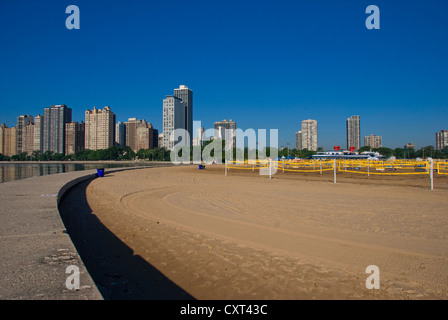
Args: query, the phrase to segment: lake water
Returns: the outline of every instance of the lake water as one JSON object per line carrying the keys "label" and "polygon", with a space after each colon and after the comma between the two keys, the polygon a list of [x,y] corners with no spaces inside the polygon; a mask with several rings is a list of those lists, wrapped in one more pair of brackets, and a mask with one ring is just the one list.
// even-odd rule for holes
{"label": "lake water", "polygon": [[153,164],[147,163],[122,163],[124,164],[116,163],[60,163],[26,163],[20,164],[14,163],[12,164],[0,164],[0,183],[39,176],[75,171],[89,170],[101,168],[114,168],[123,167],[146,166],[153,166]]}

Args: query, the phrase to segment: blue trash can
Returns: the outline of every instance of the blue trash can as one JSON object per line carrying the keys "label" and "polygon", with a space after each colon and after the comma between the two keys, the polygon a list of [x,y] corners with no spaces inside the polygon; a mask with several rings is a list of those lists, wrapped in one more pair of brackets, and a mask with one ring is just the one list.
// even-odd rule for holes
{"label": "blue trash can", "polygon": [[97,169],[97,176],[100,177],[104,177],[104,168],[99,168],[101,169]]}

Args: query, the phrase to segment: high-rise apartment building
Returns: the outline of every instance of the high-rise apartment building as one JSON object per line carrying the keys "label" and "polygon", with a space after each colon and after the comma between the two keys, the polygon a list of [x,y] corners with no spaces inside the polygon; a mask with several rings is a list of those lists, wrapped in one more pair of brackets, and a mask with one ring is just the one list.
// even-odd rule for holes
{"label": "high-rise apartment building", "polygon": [[163,101],[163,146],[169,150],[173,149],[175,145],[181,142],[184,145],[188,145],[190,142],[190,138],[187,142],[186,135],[187,134],[183,134],[174,138],[174,140],[171,139],[171,134],[177,129],[182,129],[187,131],[186,124],[186,111],[185,104],[181,98],[172,95],[168,95]]}
{"label": "high-rise apartment building", "polygon": [[442,150],[446,147],[448,147],[448,131],[446,130],[441,130],[440,132],[436,132],[436,150]]}
{"label": "high-rise apartment building", "polygon": [[360,116],[357,115],[349,117],[346,122],[347,140],[347,149],[350,149],[350,147],[354,147],[356,151],[357,150],[361,147],[360,142]]}
{"label": "high-rise apartment building", "polygon": [[34,145],[33,150],[41,152],[42,151],[43,139],[42,141],[43,131],[43,116],[39,115],[37,115],[34,120]]}
{"label": "high-rise apartment building", "polygon": [[136,130],[136,149],[133,151],[137,152],[142,149],[153,149],[158,147],[158,130],[153,128],[152,124],[147,122],[143,119],[142,121],[138,126]]}
{"label": "high-rise apartment building", "polygon": [[79,151],[85,149],[85,123],[83,122],[80,123],[76,122],[71,122],[66,124],[66,133],[65,154],[68,155],[74,154]]}
{"label": "high-rise apartment building", "polygon": [[125,122],[125,130],[126,134],[125,139],[125,145],[130,147],[133,151],[137,150],[137,129],[142,122],[142,120],[138,120],[137,118],[129,118],[127,122]]}
{"label": "high-rise apartment building", "polygon": [[364,146],[369,146],[374,149],[375,148],[381,148],[382,146],[382,137],[371,134],[372,135],[366,136],[364,138]]}
{"label": "high-rise apartment building", "polygon": [[299,132],[296,132],[295,138],[296,146],[296,150],[300,150],[304,149],[302,147],[302,131],[297,131]]}
{"label": "high-rise apartment building", "polygon": [[102,110],[95,107],[91,110],[86,110],[85,115],[85,148],[89,150],[100,150],[109,148],[114,145],[115,137],[115,125],[116,117],[109,107],[105,106]]}
{"label": "high-rise apartment building", "polygon": [[188,131],[190,138],[189,145],[192,145],[193,133],[193,91],[186,86],[184,85],[180,85],[179,89],[174,89],[174,96],[180,98],[185,105],[185,123],[184,128]]}
{"label": "high-rise apartment building", "polygon": [[32,123],[33,123],[33,116],[29,115],[22,115],[17,118],[17,149],[16,154],[21,154],[19,153],[25,152],[25,142],[24,131],[26,127],[27,126]]}
{"label": "high-rise apartment building", "polygon": [[214,123],[214,138],[217,139],[221,139],[226,141],[225,144],[225,149],[228,150],[232,149],[236,147],[236,124],[231,118],[228,122],[225,118],[224,120],[220,121]]}
{"label": "high-rise apartment building", "polygon": [[23,128],[22,135],[22,152],[26,152],[29,157],[33,152],[34,150],[34,142],[35,128],[35,124],[31,123],[30,123],[25,127]]}
{"label": "high-rise apartment building", "polygon": [[48,108],[44,108],[43,125],[42,148],[42,152],[50,151],[57,153],[65,153],[65,124],[71,122],[72,116],[72,109],[67,107],[66,105],[54,105]]}
{"label": "high-rise apartment building", "polygon": [[0,154],[11,157],[11,156],[16,155],[17,151],[17,128],[15,127],[9,128],[4,124],[3,123],[0,127]]}
{"label": "high-rise apartment building", "polygon": [[116,124],[115,135],[115,144],[119,146],[124,147],[126,144],[126,128],[125,123],[121,122],[119,122]]}
{"label": "high-rise apartment building", "polygon": [[318,148],[318,129],[317,122],[318,121],[309,119],[307,120],[303,120],[301,123],[301,131],[299,131],[301,136],[301,149],[304,149],[316,151]]}

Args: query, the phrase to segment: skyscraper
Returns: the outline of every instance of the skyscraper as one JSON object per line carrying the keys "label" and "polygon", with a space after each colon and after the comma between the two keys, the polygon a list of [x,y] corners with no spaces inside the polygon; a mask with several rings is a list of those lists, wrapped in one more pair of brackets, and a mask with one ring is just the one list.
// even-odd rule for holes
{"label": "skyscraper", "polygon": [[23,128],[22,135],[22,152],[26,152],[29,157],[33,152],[34,150],[34,135],[35,127],[34,123],[30,123],[25,127]]}
{"label": "skyscraper", "polygon": [[354,147],[357,151],[360,147],[360,116],[357,115],[349,117],[346,122],[347,136],[347,149],[350,149],[350,147]]}
{"label": "skyscraper", "polygon": [[25,152],[25,142],[24,131],[26,127],[27,126],[32,123],[33,123],[33,116],[29,115],[22,115],[17,118],[17,153],[15,154],[21,154],[19,153]]}
{"label": "skyscraper", "polygon": [[125,138],[125,145],[130,147],[132,150],[136,151],[137,149],[137,129],[139,125],[140,125],[142,121],[137,119],[138,118],[129,118],[127,122],[125,122],[125,133],[126,131]]}
{"label": "skyscraper", "polygon": [[66,146],[65,154],[68,155],[74,154],[79,151],[85,149],[85,123],[81,122],[82,123],[75,122],[71,122],[66,124]]}
{"label": "skyscraper", "polygon": [[85,148],[89,150],[98,150],[110,148],[114,145],[115,137],[115,114],[111,111],[110,107],[105,106],[102,110],[95,107],[91,110],[86,110],[85,115]]}
{"label": "skyscraper", "polygon": [[139,125],[137,128],[136,133],[136,149],[133,151],[137,152],[142,149],[153,149],[157,147],[158,145],[158,130],[153,128],[152,124],[147,122],[144,119]]}
{"label": "skyscraper", "polygon": [[446,130],[441,130],[440,132],[436,132],[436,150],[442,150],[446,147],[448,147],[448,131]]}
{"label": "skyscraper", "polygon": [[369,146],[372,148],[381,148],[382,146],[382,138],[381,136],[377,136],[373,134],[364,137],[364,146]]}
{"label": "skyscraper", "polygon": [[223,121],[219,121],[214,123],[214,138],[217,139],[221,139],[226,141],[225,144],[225,149],[227,150],[232,149],[236,147],[236,124],[231,118],[228,122],[225,118]]}
{"label": "skyscraper", "polygon": [[124,147],[126,144],[126,128],[125,123],[121,122],[119,122],[116,124],[115,137],[115,144],[117,144],[119,146]]}
{"label": "skyscraper", "polygon": [[34,151],[38,151],[40,152],[42,151],[42,147],[43,139],[42,141],[43,135],[43,116],[39,115],[37,115],[34,120],[34,147]]}
{"label": "skyscraper", "polygon": [[0,154],[11,157],[12,156],[16,154],[17,150],[17,128],[15,127],[9,128],[3,123],[0,127]]}
{"label": "skyscraper", "polygon": [[297,133],[296,131],[296,138],[295,136],[296,146],[296,150],[300,150],[304,149],[302,147],[302,131],[298,131]]}
{"label": "skyscraper", "polygon": [[192,145],[193,133],[193,91],[186,86],[184,85],[180,85],[179,89],[174,89],[174,96],[180,98],[185,105],[185,124],[184,128],[188,131],[190,138],[189,145]]}
{"label": "skyscraper", "polygon": [[42,152],[51,151],[57,153],[65,153],[65,123],[71,122],[72,116],[72,109],[67,107],[66,105],[54,105],[48,108],[44,108],[43,128],[42,147]]}
{"label": "skyscraper", "polygon": [[307,120],[303,120],[301,123],[301,136],[301,149],[304,149],[316,151],[318,148],[318,129],[317,122],[318,121],[309,119]]}
{"label": "skyscraper", "polygon": [[169,95],[163,101],[163,145],[167,150],[173,149],[174,146],[182,140],[182,144],[187,145],[192,142],[190,138],[189,141],[186,141],[186,135],[181,136],[181,138],[175,137],[175,141],[171,141],[171,134],[174,130],[178,129],[182,129],[187,131],[186,126],[186,119],[185,104],[182,99],[175,96]]}

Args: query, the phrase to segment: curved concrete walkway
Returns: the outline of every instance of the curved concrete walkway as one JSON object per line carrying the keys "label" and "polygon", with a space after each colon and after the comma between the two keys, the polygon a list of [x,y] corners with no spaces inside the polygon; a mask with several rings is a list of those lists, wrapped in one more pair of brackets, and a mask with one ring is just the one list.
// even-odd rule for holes
{"label": "curved concrete walkway", "polygon": [[[0,184],[0,300],[34,300],[38,299],[47,300],[79,300],[84,299],[95,300],[104,299],[89,275],[70,238],[66,231],[58,210],[58,204],[61,198],[70,188],[79,183],[96,177],[96,170],[89,170],[50,175],[15,181]],[[66,281],[74,272],[66,273],[66,268],[71,265],[78,266],[80,273],[80,288],[76,290],[67,290]],[[144,167],[106,169],[106,173],[125,170],[146,168]]]}

